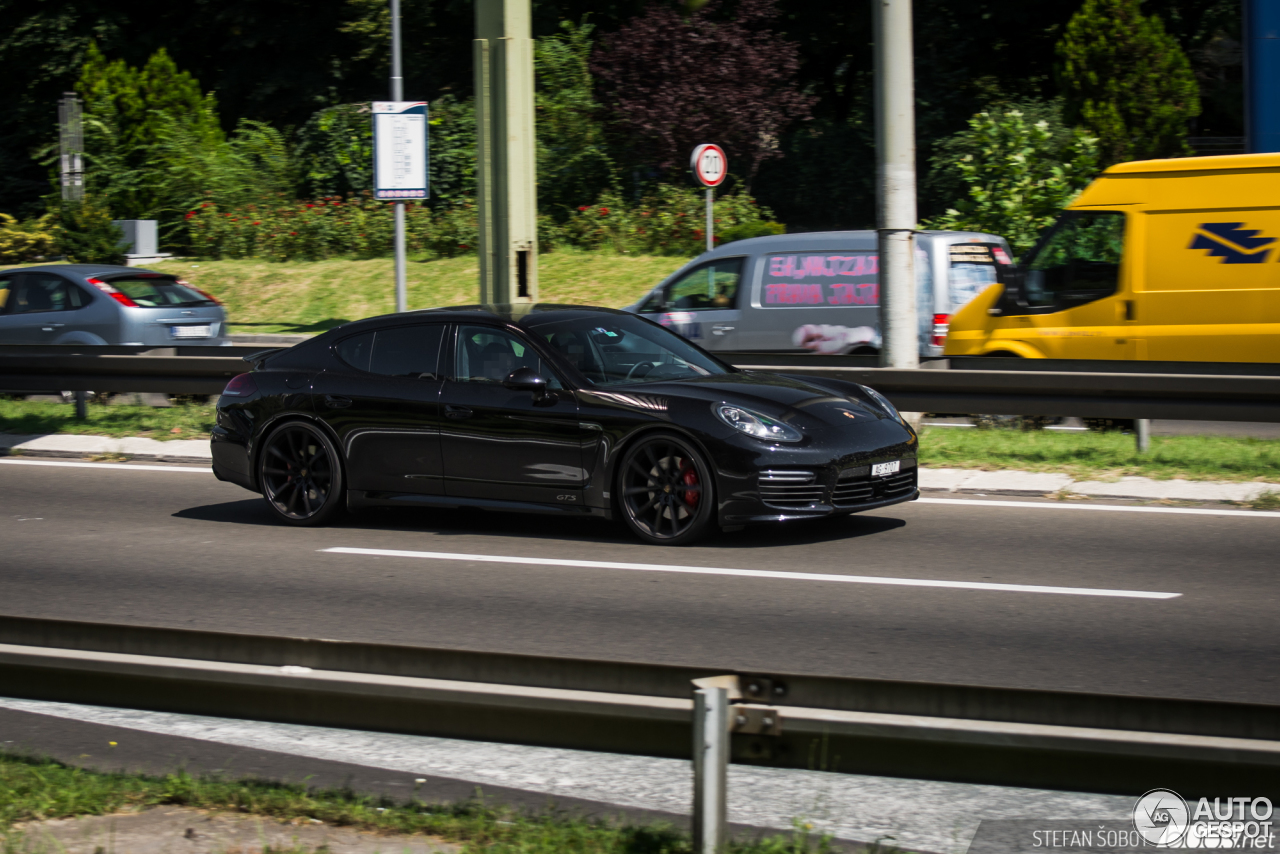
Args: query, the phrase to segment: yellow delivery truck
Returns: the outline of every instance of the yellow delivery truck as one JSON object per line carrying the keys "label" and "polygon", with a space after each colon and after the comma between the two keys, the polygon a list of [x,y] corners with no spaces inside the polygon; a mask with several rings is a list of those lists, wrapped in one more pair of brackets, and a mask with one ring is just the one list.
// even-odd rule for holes
{"label": "yellow delivery truck", "polygon": [[1131,162],[1111,166],[1088,187],[1019,263],[998,268],[999,284],[991,286],[953,317],[944,350],[945,355],[994,355],[1030,358],[1245,362],[1280,362],[1280,152]]}

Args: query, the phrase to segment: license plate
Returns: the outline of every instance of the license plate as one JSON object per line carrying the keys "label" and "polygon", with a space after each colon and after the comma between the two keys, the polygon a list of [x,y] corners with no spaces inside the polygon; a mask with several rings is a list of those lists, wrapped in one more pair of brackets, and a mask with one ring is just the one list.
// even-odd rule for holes
{"label": "license plate", "polygon": [[174,338],[206,338],[211,337],[212,331],[212,325],[182,325],[182,326],[171,326],[171,336]]}
{"label": "license plate", "polygon": [[899,472],[900,468],[900,461],[892,461],[883,463],[875,464],[871,465],[871,475],[874,477],[884,476]]}

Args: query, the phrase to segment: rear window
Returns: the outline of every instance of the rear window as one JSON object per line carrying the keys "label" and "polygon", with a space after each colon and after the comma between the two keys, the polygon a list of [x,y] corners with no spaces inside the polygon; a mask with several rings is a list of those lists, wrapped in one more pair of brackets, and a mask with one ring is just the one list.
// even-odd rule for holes
{"label": "rear window", "polygon": [[959,243],[949,246],[950,267],[948,279],[950,288],[952,314],[956,312],[997,280],[996,264],[1007,265],[1012,261],[1003,248],[996,244],[974,243]]}
{"label": "rear window", "polygon": [[107,279],[110,285],[123,293],[140,307],[185,307],[215,305],[212,300],[173,277],[133,277],[125,277]]}

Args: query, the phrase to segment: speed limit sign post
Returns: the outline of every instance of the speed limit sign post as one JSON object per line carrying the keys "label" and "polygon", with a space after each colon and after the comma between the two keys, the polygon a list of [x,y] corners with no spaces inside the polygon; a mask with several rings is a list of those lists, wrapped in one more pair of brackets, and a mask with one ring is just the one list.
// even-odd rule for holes
{"label": "speed limit sign post", "polygon": [[722,148],[714,144],[701,144],[694,149],[691,159],[691,169],[696,180],[706,188],[706,246],[708,251],[714,248],[713,225],[713,200],[714,188],[723,183],[727,174],[727,158]]}

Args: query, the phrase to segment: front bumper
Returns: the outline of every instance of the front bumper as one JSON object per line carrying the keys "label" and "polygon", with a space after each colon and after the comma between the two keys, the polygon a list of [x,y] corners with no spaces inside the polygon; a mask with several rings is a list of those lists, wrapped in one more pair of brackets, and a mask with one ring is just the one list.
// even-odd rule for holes
{"label": "front bumper", "polygon": [[788,494],[758,486],[753,495],[739,490],[721,505],[720,520],[721,525],[734,525],[749,522],[782,522],[844,515],[887,507],[919,498],[916,460],[903,460],[904,468],[900,473],[889,477],[873,478],[864,473],[870,466],[864,466],[833,472],[816,472],[813,481]]}

